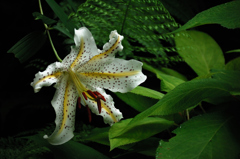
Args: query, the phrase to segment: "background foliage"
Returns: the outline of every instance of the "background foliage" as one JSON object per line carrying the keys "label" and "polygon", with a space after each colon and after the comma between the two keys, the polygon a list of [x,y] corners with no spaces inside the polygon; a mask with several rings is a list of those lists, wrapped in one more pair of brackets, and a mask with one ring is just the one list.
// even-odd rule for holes
{"label": "background foliage", "polygon": [[[67,0],[59,1],[47,0],[42,2],[44,16],[40,13],[37,1],[16,1],[13,6],[9,1],[1,2],[1,11],[4,16],[6,31],[1,59],[2,76],[0,90],[1,94],[0,99],[0,158],[123,158],[127,157],[142,158],[204,158],[239,158],[240,150],[239,123],[240,83],[239,30],[240,26],[239,11],[240,1],[206,1],[184,0],[179,1],[155,0],[95,0],[79,1]],[[143,71],[148,77],[147,81],[130,92],[123,94],[119,93],[113,94],[115,105],[124,113],[124,119],[110,127],[104,125],[101,118],[97,116],[93,116],[92,124],[88,122],[86,109],[77,110],[75,137],[70,141],[60,146],[49,145],[42,137],[45,133],[49,134],[53,131],[55,115],[50,102],[53,96],[54,88],[44,88],[39,94],[34,94],[30,84],[36,72],[43,70],[56,59],[48,39],[43,23],[47,24],[50,33],[55,47],[62,60],[69,52],[70,46],[73,45],[73,29],[84,26],[90,29],[99,48],[107,41],[110,31],[116,30],[124,36],[123,45],[125,50],[118,54],[119,58],[130,59],[134,58],[143,62]]]}

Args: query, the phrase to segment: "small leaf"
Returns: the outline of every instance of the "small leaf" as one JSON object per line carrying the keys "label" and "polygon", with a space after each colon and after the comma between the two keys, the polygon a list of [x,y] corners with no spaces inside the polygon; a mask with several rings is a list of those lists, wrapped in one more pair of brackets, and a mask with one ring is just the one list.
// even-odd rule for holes
{"label": "small leaf", "polygon": [[151,98],[146,97],[139,95],[129,92],[127,93],[115,93],[120,99],[133,108],[138,111],[141,112],[145,110],[150,107],[156,103],[157,103],[158,100]]}
{"label": "small leaf", "polygon": [[43,32],[38,31],[30,33],[17,42],[14,46],[7,51],[7,53],[12,53],[14,54],[16,58],[18,58],[21,63],[25,62],[26,61],[31,57],[42,47],[46,40],[46,36]]}
{"label": "small leaf", "polygon": [[[169,91],[173,89],[178,85],[185,82],[185,81],[181,79],[171,75],[167,74],[160,70],[156,69],[151,66],[146,64],[147,63],[144,63],[143,68],[156,74],[157,78],[161,80],[161,91],[169,92]],[[176,70],[175,73],[176,75]],[[177,74],[179,74],[178,72]],[[166,73],[166,70],[165,71]]]}
{"label": "small leaf", "polygon": [[164,95],[164,94],[159,92],[145,87],[139,86],[137,87],[130,92],[132,93],[148,97],[156,99],[161,99]]}
{"label": "small leaf", "polygon": [[240,71],[240,57],[238,57],[228,62],[225,67],[227,71],[228,70],[236,70]]}
{"label": "small leaf", "polygon": [[53,0],[46,0],[46,1],[51,8],[58,17],[68,30],[68,32],[72,35],[71,38],[73,38],[75,25],[73,22],[68,19],[68,16],[60,6]]}
{"label": "small leaf", "polygon": [[180,127],[173,131],[176,135],[167,142],[161,141],[157,150],[156,158],[159,159],[194,159],[198,158],[199,159],[223,159],[230,158],[234,159],[239,157],[240,149],[239,126],[240,126],[237,118],[229,114],[217,113],[207,114],[193,118],[190,120],[182,124]]}
{"label": "small leaf", "polygon": [[220,24],[220,25],[229,29],[233,29],[238,28],[240,27],[240,21],[239,16],[240,12],[239,7],[240,9],[240,1],[233,1],[231,2],[225,3],[211,8],[206,10],[199,13],[194,17],[190,20],[184,25],[178,29],[171,33],[173,33],[181,31],[194,27],[207,24]]}
{"label": "small leaf", "polygon": [[[165,119],[161,118],[153,117],[149,117],[137,122],[134,124],[130,126],[127,126],[132,119],[126,119],[114,124],[110,129],[109,134],[110,144],[111,150],[112,150],[117,147],[128,144],[140,141],[158,133],[164,130],[165,130],[174,124],[174,122],[173,121],[169,121]],[[121,128],[125,128],[124,130]]]}
{"label": "small leaf", "polygon": [[59,23],[56,24],[58,25],[54,25],[54,26],[50,28],[55,29],[61,32],[65,35],[69,37],[71,40],[73,36],[71,33],[70,33],[68,29]]}
{"label": "small leaf", "polygon": [[205,75],[210,73],[210,69],[220,69],[224,68],[225,64],[225,60],[221,49],[214,39],[207,34],[202,32],[196,31],[186,31],[185,34],[177,34],[179,35],[175,37],[176,46],[179,54],[185,61],[198,75],[199,76]]}
{"label": "small leaf", "polygon": [[56,23],[57,21],[45,16],[46,15],[42,15],[42,14],[38,12],[34,12],[33,15],[36,19],[36,20],[40,19],[44,22],[43,23],[50,25]]}
{"label": "small leaf", "polygon": [[237,50],[232,50],[225,52],[228,53],[239,53],[240,51],[240,49],[235,49]]}

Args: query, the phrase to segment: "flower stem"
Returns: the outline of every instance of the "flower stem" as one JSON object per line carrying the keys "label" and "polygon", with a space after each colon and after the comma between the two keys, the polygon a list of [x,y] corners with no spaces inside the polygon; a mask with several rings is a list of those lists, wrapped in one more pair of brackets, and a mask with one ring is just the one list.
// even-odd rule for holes
{"label": "flower stem", "polygon": [[[50,43],[54,53],[57,59],[61,62],[62,62],[62,59],[59,57],[57,52],[52,41],[48,26],[48,25],[44,23],[44,26],[46,30]],[[38,0],[39,4],[40,13],[43,15],[42,5],[41,4],[41,0]]]}

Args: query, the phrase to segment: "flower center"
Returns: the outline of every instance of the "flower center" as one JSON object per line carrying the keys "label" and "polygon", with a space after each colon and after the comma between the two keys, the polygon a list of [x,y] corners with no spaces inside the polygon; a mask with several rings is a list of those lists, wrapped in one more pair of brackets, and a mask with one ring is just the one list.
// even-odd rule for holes
{"label": "flower center", "polygon": [[83,93],[81,92],[87,91],[85,87],[84,87],[76,73],[75,73],[70,67],[68,71],[69,73],[69,74],[77,89],[79,96]]}

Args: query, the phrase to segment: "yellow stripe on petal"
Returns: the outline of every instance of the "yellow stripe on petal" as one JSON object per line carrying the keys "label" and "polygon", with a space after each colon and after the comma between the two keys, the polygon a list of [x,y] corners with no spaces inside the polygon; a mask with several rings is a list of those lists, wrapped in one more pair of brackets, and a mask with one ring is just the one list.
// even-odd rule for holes
{"label": "yellow stripe on petal", "polygon": [[106,51],[94,56],[95,57],[91,57],[93,58],[89,60],[89,63],[91,63],[91,61],[100,60],[104,58],[106,58],[110,55],[109,54],[117,52],[115,51],[119,46],[120,44],[121,46],[120,41],[120,36],[119,36],[115,43],[106,50]]}
{"label": "yellow stripe on petal", "polygon": [[109,109],[105,103],[101,101],[101,105],[104,110],[108,113],[114,122],[118,122],[118,121],[111,110]]}
{"label": "yellow stripe on petal", "polygon": [[68,103],[68,99],[69,85],[69,81],[66,86],[64,97],[63,108],[63,118],[60,129],[58,133],[59,135],[61,133],[63,129],[66,124],[67,117],[68,113],[67,114]]}
{"label": "yellow stripe on petal", "polygon": [[46,82],[48,80],[54,79],[55,77],[55,79],[59,77],[62,73],[63,72],[57,72],[50,75],[42,77],[44,78],[38,79],[40,80],[35,83],[34,83],[33,87],[34,86],[42,82]]}
{"label": "yellow stripe on petal", "polygon": [[127,72],[121,72],[115,73],[117,72],[110,73],[102,72],[104,73],[100,72],[80,72],[79,74],[83,75],[84,76],[96,78],[110,78],[119,77],[123,77],[132,76],[137,74],[141,71],[129,71]]}
{"label": "yellow stripe on petal", "polygon": [[73,62],[70,67],[73,68],[79,63],[77,62],[80,62],[83,55],[84,50],[84,46],[85,44],[83,38],[81,38],[80,48],[78,54],[76,58]]}

